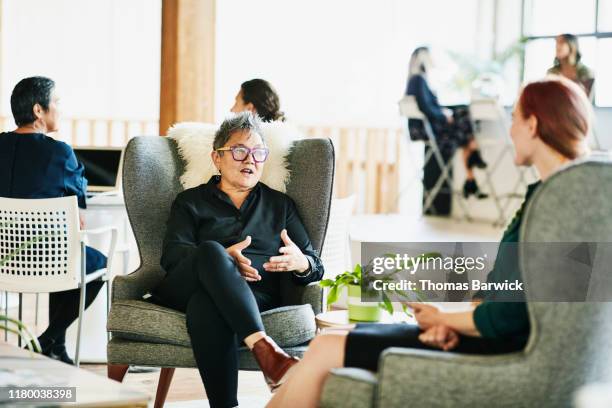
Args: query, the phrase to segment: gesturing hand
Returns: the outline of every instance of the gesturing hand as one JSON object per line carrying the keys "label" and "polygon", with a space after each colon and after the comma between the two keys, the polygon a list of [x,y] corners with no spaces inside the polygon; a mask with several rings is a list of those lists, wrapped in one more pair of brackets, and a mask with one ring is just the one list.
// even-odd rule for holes
{"label": "gesturing hand", "polygon": [[303,272],[307,270],[309,266],[309,262],[305,255],[301,251],[299,247],[289,238],[286,229],[283,229],[281,233],[281,238],[285,246],[281,247],[278,252],[284,255],[270,257],[269,262],[264,263],[263,266],[266,271],[273,272],[279,272],[292,271]]}
{"label": "gesturing hand", "polygon": [[252,261],[243,255],[241,251],[248,247],[251,243],[251,237],[247,236],[244,240],[226,248],[226,252],[235,260],[238,267],[240,273],[247,281],[252,282],[261,280],[261,277],[256,269],[250,266]]}
{"label": "gesturing hand", "polygon": [[455,331],[444,325],[436,325],[423,332],[419,336],[419,340],[423,343],[432,347],[440,348],[445,351],[453,349],[459,344],[459,335]]}

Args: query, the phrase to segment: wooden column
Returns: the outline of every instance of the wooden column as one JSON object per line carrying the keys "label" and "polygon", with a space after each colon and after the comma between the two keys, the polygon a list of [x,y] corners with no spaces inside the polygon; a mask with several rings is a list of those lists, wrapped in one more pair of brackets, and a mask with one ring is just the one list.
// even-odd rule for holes
{"label": "wooden column", "polygon": [[189,121],[214,122],[214,90],[215,40],[215,0],[162,0],[161,76],[160,97],[160,134],[165,134],[168,128],[176,122]]}

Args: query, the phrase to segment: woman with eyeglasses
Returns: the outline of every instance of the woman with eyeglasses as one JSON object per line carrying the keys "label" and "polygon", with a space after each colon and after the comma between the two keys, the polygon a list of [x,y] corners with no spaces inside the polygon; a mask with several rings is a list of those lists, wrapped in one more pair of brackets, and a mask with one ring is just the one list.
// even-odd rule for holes
{"label": "woman with eyeglasses", "polygon": [[161,264],[167,274],[153,293],[155,302],[186,313],[186,322],[195,358],[211,407],[237,407],[238,356],[237,347],[243,342],[250,348],[272,391],[282,383],[288,371],[298,360],[284,353],[265,332],[260,315],[264,311],[281,306],[281,274],[289,272],[294,283],[303,285],[320,280],[323,274],[323,266],[313,247],[293,201],[285,194],[270,188],[259,181],[269,152],[262,137],[258,118],[250,112],[242,112],[223,122],[215,136],[211,158],[220,173],[207,183],[180,193],[173,203],[162,250]]}

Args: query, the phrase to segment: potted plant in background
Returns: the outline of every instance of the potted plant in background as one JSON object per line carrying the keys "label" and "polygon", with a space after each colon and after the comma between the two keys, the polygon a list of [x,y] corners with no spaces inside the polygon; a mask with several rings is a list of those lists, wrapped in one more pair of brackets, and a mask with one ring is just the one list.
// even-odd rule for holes
{"label": "potted plant in background", "polygon": [[[408,301],[423,301],[422,295],[417,291],[413,291],[412,297],[404,291],[398,290],[383,291],[372,289],[372,285],[375,280],[386,282],[394,282],[396,274],[405,269],[399,269],[383,274],[373,274],[371,262],[364,268],[358,263],[352,271],[346,271],[331,279],[324,279],[319,283],[321,287],[328,288],[327,303],[328,308],[337,301],[341,293],[342,288],[347,287],[348,297],[348,315],[350,320],[371,322],[380,321],[382,310],[393,315],[393,304],[390,296],[400,297]],[[424,259],[440,257],[439,253],[427,253],[419,256]],[[362,288],[367,289],[366,297],[368,301],[362,301]],[[394,258],[396,254],[385,254],[384,257]],[[405,305],[401,304],[404,312],[410,315]],[[407,266],[412,266],[410,260]]]}
{"label": "potted plant in background", "polygon": [[472,99],[487,98],[499,99],[503,91],[504,84],[508,82],[504,76],[506,73],[506,66],[513,61],[519,62],[524,55],[527,38],[523,37],[510,44],[505,48],[486,59],[472,54],[466,54],[452,50],[448,51],[448,56],[458,65],[458,70],[453,77],[451,86],[455,92],[463,94],[469,93]]}

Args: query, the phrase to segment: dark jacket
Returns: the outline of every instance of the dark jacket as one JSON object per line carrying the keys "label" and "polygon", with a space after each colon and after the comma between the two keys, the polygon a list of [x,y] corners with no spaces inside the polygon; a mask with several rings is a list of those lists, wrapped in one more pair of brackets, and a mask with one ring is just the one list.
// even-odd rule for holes
{"label": "dark jacket", "polygon": [[79,207],[86,208],[86,197],[87,181],[83,175],[84,169],[83,165],[77,161],[73,149],[65,143],[39,133],[25,134],[19,134],[12,132],[0,133],[0,196],[11,198],[52,198],[76,195],[78,199]]}
{"label": "dark jacket", "polygon": [[446,122],[447,120],[442,110],[437,97],[431,90],[425,78],[421,75],[413,75],[408,81],[405,94],[414,96],[420,110],[428,119],[431,122],[439,121]]}

